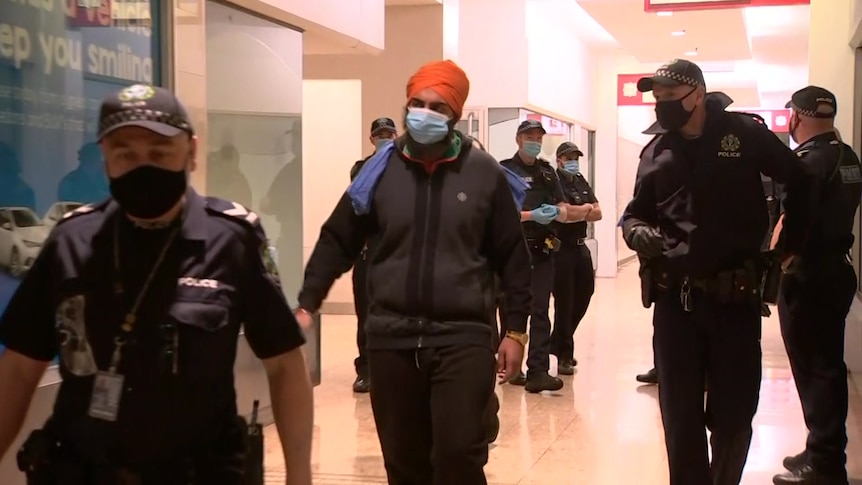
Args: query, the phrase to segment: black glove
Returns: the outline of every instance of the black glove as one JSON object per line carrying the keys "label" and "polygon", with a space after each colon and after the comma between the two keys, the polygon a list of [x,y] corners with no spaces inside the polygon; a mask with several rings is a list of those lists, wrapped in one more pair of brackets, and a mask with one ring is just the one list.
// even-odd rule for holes
{"label": "black glove", "polygon": [[629,247],[641,255],[649,258],[661,256],[663,249],[663,240],[658,230],[652,227],[645,225],[638,225],[633,227],[628,231],[626,239]]}

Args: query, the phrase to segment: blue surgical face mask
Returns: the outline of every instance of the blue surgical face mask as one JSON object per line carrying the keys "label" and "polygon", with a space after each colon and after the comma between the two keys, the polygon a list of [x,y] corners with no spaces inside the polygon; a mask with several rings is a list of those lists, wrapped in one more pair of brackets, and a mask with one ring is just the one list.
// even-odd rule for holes
{"label": "blue surgical face mask", "polygon": [[563,170],[568,173],[573,174],[573,175],[579,173],[579,161],[575,160],[568,160],[563,163]]}
{"label": "blue surgical face mask", "polygon": [[424,108],[408,108],[408,113],[406,117],[406,127],[411,138],[415,141],[420,144],[428,145],[436,143],[444,139],[449,133],[449,119],[446,115]]}
{"label": "blue surgical face mask", "polygon": [[376,150],[379,151],[383,149],[387,144],[392,142],[394,140],[390,138],[378,138],[375,142]]}
{"label": "blue surgical face mask", "polygon": [[542,149],[542,145],[540,142],[530,141],[525,141],[523,145],[523,152],[527,155],[531,157],[536,157],[540,154]]}

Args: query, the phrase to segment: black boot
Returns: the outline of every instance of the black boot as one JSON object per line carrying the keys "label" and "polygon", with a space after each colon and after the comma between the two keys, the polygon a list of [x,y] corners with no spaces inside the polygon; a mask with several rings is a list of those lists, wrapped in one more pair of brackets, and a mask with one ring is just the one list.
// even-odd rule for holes
{"label": "black boot", "polygon": [[352,387],[353,388],[353,392],[358,393],[368,393],[370,390],[370,379],[366,376],[361,375],[357,375]]}
{"label": "black boot", "polygon": [[825,474],[816,470],[807,463],[797,470],[777,475],[773,477],[773,485],[848,485],[847,475],[843,476],[829,474]]}
{"label": "black boot", "polygon": [[792,456],[788,456],[783,459],[783,464],[784,468],[792,472],[800,469],[807,464],[807,451],[803,451],[798,454]]}
{"label": "black boot", "polygon": [[658,379],[657,372],[656,368],[653,368],[644,374],[640,374],[636,376],[636,381],[646,384],[658,384]]}
{"label": "black boot", "polygon": [[559,378],[550,376],[547,372],[537,372],[527,376],[525,387],[525,390],[531,393],[536,393],[544,391],[559,391],[563,386],[563,381]]}
{"label": "black boot", "polygon": [[575,370],[575,366],[577,365],[577,361],[574,359],[559,359],[557,373],[560,375],[573,375]]}

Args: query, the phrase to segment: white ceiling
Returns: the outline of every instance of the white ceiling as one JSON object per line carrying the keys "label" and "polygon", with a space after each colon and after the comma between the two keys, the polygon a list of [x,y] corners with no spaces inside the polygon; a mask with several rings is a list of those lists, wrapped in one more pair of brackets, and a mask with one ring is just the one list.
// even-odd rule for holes
{"label": "white ceiling", "polygon": [[[752,108],[781,108],[793,92],[807,84],[808,64],[809,6],[794,6],[674,12],[672,16],[660,16],[655,13],[645,13],[643,0],[577,0],[578,4],[626,51],[632,54],[647,72],[673,58],[687,58],[696,62],[703,68],[709,90],[723,90],[735,100],[734,106]],[[685,31],[685,35],[679,36],[670,35],[676,31]],[[697,55],[687,55],[694,50]]]}

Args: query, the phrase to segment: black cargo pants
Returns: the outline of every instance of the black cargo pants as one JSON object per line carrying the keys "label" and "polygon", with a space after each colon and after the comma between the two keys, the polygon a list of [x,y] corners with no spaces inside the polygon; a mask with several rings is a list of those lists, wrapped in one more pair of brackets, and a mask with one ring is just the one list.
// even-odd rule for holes
{"label": "black cargo pants", "polygon": [[[668,456],[671,485],[736,485],[740,482],[752,436],[752,421],[758,406],[761,377],[761,317],[759,303],[720,303],[696,290],[692,290],[690,312],[684,310],[679,289],[658,292],[653,316],[655,357],[659,381],[659,398]],[[708,458],[706,427],[711,431],[712,463]],[[704,387],[707,379],[710,385],[704,408]]]}
{"label": "black cargo pants", "polygon": [[488,445],[485,423],[494,388],[495,356],[490,347],[462,345],[412,350],[371,350],[368,354],[370,377],[374,384],[371,388],[371,402],[389,485],[487,485],[483,467],[488,461]]}
{"label": "black cargo pants", "polygon": [[565,240],[560,250],[556,255],[554,271],[554,285],[553,292],[554,296],[555,314],[553,330],[550,341],[550,353],[555,355],[560,359],[574,359],[574,344],[573,337],[576,330],[586,313],[595,290],[595,281],[590,250],[587,246],[574,241],[570,244]]}
{"label": "black cargo pants", "polygon": [[785,276],[779,293],[778,308],[782,334],[802,406],[805,423],[809,431],[805,450],[808,461],[819,473],[846,481],[846,422],[848,411],[847,369],[844,360],[845,321],[855,294],[857,283],[853,268],[841,256],[841,261],[813,265],[821,270],[803,277],[796,275]]}
{"label": "black cargo pants", "polygon": [[[557,253],[548,254],[535,250],[531,250],[532,276],[532,303],[529,324],[529,344],[527,356],[528,375],[535,373],[548,373],[550,366],[549,358],[551,339],[551,324],[549,314],[550,299],[554,284],[554,260]],[[505,318],[501,322],[501,335],[505,336],[507,330],[504,326]],[[505,294],[501,310],[501,314],[505,315],[506,309]]]}

